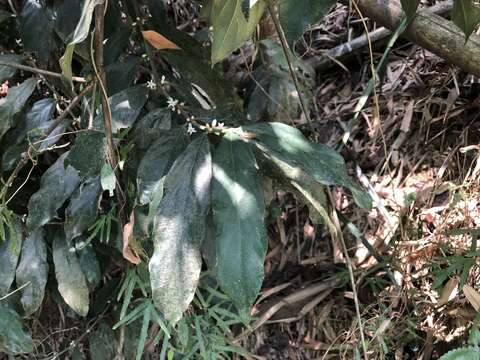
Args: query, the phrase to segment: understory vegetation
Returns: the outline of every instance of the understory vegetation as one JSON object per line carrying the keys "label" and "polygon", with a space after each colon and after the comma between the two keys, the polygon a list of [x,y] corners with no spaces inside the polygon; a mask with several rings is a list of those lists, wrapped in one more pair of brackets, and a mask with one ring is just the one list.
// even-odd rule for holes
{"label": "understory vegetation", "polygon": [[[480,350],[478,270],[479,206],[479,67],[480,39],[475,33],[480,19],[479,7],[471,1],[367,0],[339,3],[333,0],[0,0],[0,359],[396,359],[479,360]],[[429,34],[414,35],[429,21],[450,36],[444,44],[429,40]],[[391,23],[380,29],[373,7],[384,6]]]}

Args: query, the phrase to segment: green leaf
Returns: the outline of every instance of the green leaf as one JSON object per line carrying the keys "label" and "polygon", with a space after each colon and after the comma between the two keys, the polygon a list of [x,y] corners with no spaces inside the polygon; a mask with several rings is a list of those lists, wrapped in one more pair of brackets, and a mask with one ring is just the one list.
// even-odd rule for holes
{"label": "green leaf", "polygon": [[147,114],[137,121],[132,131],[132,139],[136,147],[140,150],[145,150],[149,148],[154,141],[167,131],[171,129],[172,115],[171,109],[165,108],[157,108],[147,113]]}
{"label": "green leaf", "polygon": [[53,260],[55,268],[55,273],[58,285],[58,289],[62,297],[68,306],[74,310],[77,314],[83,317],[87,315],[89,308],[89,295],[87,283],[84,273],[82,271],[78,257],[73,249],[69,249],[63,231],[58,231],[55,233],[52,247],[53,251]]}
{"label": "green leaf", "polygon": [[[112,118],[112,131],[115,135],[120,129],[127,128],[133,125],[140,113],[148,98],[148,89],[144,86],[135,86],[122,91],[110,97],[109,102],[111,108]],[[103,114],[101,110],[99,114],[94,120],[94,124],[97,129],[103,131]]]}
{"label": "green leaf", "polygon": [[46,1],[30,0],[25,0],[23,8],[20,17],[20,32],[23,42],[25,50],[27,51],[36,53],[41,61],[47,62],[51,53],[55,48],[54,25],[54,16],[53,10],[46,6]]}
{"label": "green leaf", "polygon": [[23,107],[28,99],[34,91],[36,85],[36,81],[34,78],[30,78],[19,85],[14,87],[10,88],[7,95],[3,100],[3,103],[0,99],[0,140],[6,132],[12,127],[13,123],[13,116],[19,112]]}
{"label": "green leaf", "polygon": [[0,298],[8,294],[15,277],[15,272],[22,246],[23,233],[21,223],[18,217],[12,216],[11,231],[6,231],[6,238],[4,241],[0,241]]}
{"label": "green leaf", "polygon": [[468,347],[466,348],[462,348],[453,350],[448,352],[439,358],[439,360],[480,360],[480,349],[477,347]]}
{"label": "green leaf", "polygon": [[91,130],[93,131],[85,131],[78,134],[66,160],[66,162],[78,170],[79,176],[83,178],[90,178],[99,175],[106,158],[106,136],[101,132]]}
{"label": "green leaf", "polygon": [[305,202],[309,209],[309,216],[316,225],[321,223],[325,224],[332,235],[336,235],[336,228],[331,220],[327,209],[329,208],[325,190],[325,186],[305,176],[300,183],[293,180],[290,182],[297,196]]}
{"label": "green leaf", "polygon": [[5,353],[9,355],[14,355],[32,353],[34,349],[34,344],[30,334],[26,331],[18,314],[4,303],[0,302],[0,353]]}
{"label": "green leaf", "polygon": [[71,36],[71,40],[67,46],[64,55],[60,59],[59,63],[62,70],[62,73],[70,83],[73,75],[71,66],[74,49],[76,44],[83,42],[88,36],[93,15],[94,8],[99,4],[103,3],[103,0],[85,0],[83,6],[81,15],[78,23],[74,31]]}
{"label": "green leaf", "polygon": [[97,257],[93,248],[90,243],[90,245],[85,246],[80,250],[78,250],[80,265],[82,270],[85,275],[86,280],[89,287],[91,289],[95,288],[101,281],[101,274],[100,265],[98,261]]}
{"label": "green leaf", "polygon": [[451,18],[454,23],[464,32],[465,36],[465,41],[468,41],[468,39],[478,25],[480,21],[480,11],[478,7],[474,5],[472,0],[455,0],[453,8],[451,12]]}
{"label": "green leaf", "polygon": [[137,195],[139,203],[143,205],[150,203],[154,196],[154,191],[158,186],[162,179],[166,174],[179,154],[185,149],[188,143],[188,138],[183,129],[178,128],[174,130],[163,133],[149,148],[140,162],[137,174]]}
{"label": "green leaf", "polygon": [[32,195],[29,201],[28,206],[27,228],[30,233],[44,225],[54,217],[57,211],[76,189],[80,181],[76,171],[73,167],[69,165],[65,167],[64,161],[68,154],[68,152],[60,156],[57,160],[43,175],[41,179],[40,188],[36,193]]}
{"label": "green leaf", "polygon": [[248,21],[245,17],[242,11],[242,0],[213,0],[212,10],[210,16],[213,29],[212,53],[211,58],[213,65],[223,59],[236,49],[243,45],[244,42],[250,38],[262,16],[265,8],[265,4],[263,0],[258,0],[253,7],[250,7]]}
{"label": "green leaf", "polygon": [[282,172],[285,177],[301,184],[304,180],[305,176],[312,177],[318,182],[324,185],[337,185],[346,187],[351,190],[353,196],[356,202],[360,207],[368,209],[371,207],[371,200],[369,196],[359,188],[357,184],[349,177],[343,158],[336,152],[324,144],[314,143],[307,141],[301,132],[297,129],[282,123],[261,123],[246,126],[242,129],[255,134],[252,142],[269,163],[273,165]]}
{"label": "green leaf", "polygon": [[254,154],[249,145],[232,135],[227,135],[222,140],[213,157],[212,207],[213,211],[213,218],[216,230],[217,267],[217,277],[222,290],[227,294],[240,310],[246,310],[254,303],[262,284],[264,274],[263,267],[267,248],[266,233],[264,222],[265,208],[263,194]]}
{"label": "green leaf", "polygon": [[420,0],[401,0],[401,4],[404,11],[408,18],[412,18],[415,14],[417,10],[420,3]]}
{"label": "green leaf", "polygon": [[102,192],[100,178],[98,175],[97,177],[88,179],[83,183],[79,187],[73,194],[70,200],[70,202],[65,212],[65,223],[64,227],[68,244],[73,239],[81,235],[95,222]]}
{"label": "green leaf", "polygon": [[202,135],[190,144],[176,161],[167,175],[165,183],[166,191],[156,215],[153,238],[154,244],[154,252],[149,264],[153,300],[156,306],[170,323],[174,323],[178,321],[193,299],[199,279],[202,264],[200,248],[205,236],[205,219],[207,215],[210,203],[210,182],[212,174],[210,153],[207,135]]}
{"label": "green leaf", "polygon": [[110,196],[113,196],[116,185],[116,179],[114,171],[109,163],[105,163],[102,168],[101,171],[101,185],[103,190],[108,191]]}
{"label": "green leaf", "polygon": [[[6,66],[0,65],[0,84],[14,76],[17,71],[17,68],[9,66]],[[11,54],[0,54],[0,62],[7,63],[17,64],[21,64],[23,61],[25,57],[23,55]]]}
{"label": "green leaf", "polygon": [[0,24],[4,22],[13,17],[13,14],[9,12],[2,9],[0,9]]}
{"label": "green leaf", "polygon": [[117,354],[117,341],[114,333],[111,327],[106,322],[102,321],[97,328],[89,337],[89,348],[90,358],[93,360],[110,360],[115,358]]}
{"label": "green leaf", "polygon": [[307,28],[320,20],[328,13],[330,9],[336,2],[335,0],[280,0],[279,9],[279,19],[287,40],[290,46],[293,46],[295,42],[299,39]]}
{"label": "green leaf", "polygon": [[128,56],[127,58],[121,61],[114,62],[106,67],[107,87],[108,95],[110,96],[122,91],[132,86],[132,82],[133,83],[137,74],[138,69],[142,59],[140,57]]}
{"label": "green leaf", "polygon": [[16,282],[17,288],[26,285],[26,287],[22,289],[21,298],[20,300],[24,310],[24,316],[29,316],[39,309],[43,301],[48,274],[47,251],[44,235],[44,230],[41,228],[33,232],[24,240],[22,248],[21,257],[16,273]]}

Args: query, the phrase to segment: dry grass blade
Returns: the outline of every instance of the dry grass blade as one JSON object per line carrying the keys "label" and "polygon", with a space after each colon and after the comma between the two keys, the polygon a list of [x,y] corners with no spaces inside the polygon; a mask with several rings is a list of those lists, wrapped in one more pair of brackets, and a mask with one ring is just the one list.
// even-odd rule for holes
{"label": "dry grass blade", "polygon": [[464,285],[463,288],[463,292],[465,296],[468,300],[472,306],[477,312],[480,311],[480,293],[479,293],[469,285]]}

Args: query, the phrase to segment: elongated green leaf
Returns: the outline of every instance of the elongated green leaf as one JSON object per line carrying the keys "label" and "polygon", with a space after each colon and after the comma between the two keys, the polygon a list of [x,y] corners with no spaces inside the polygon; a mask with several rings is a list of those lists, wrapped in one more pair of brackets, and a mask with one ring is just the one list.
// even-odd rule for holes
{"label": "elongated green leaf", "polygon": [[291,181],[291,184],[294,190],[309,208],[309,215],[313,222],[318,224],[321,223],[325,224],[332,235],[336,234],[336,228],[330,218],[328,211],[328,204],[325,192],[325,186],[305,176],[300,184],[298,181]]}
{"label": "elongated green leaf", "polygon": [[80,316],[86,316],[89,309],[89,295],[87,283],[84,275],[82,271],[78,257],[73,249],[69,249],[63,231],[56,231],[52,246],[53,250],[53,258],[55,269],[55,273],[58,284],[58,289],[65,302],[69,306]]}
{"label": "elongated green leaf", "polygon": [[202,264],[200,248],[205,235],[205,219],[207,215],[210,203],[210,182],[212,174],[211,161],[208,138],[203,134],[190,144],[173,165],[166,178],[166,192],[158,210],[155,220],[154,235],[154,252],[149,264],[153,300],[156,306],[163,314],[167,320],[173,323],[178,321],[192,300],[198,283]]}
{"label": "elongated green leaf", "polygon": [[154,196],[154,190],[157,189],[161,180],[166,174],[177,157],[186,148],[188,139],[183,129],[176,129],[171,131],[165,132],[150,146],[140,163],[137,174],[137,191],[139,203],[143,205],[150,203]]}
{"label": "elongated green leaf", "polygon": [[[109,98],[112,116],[112,132],[117,133],[120,129],[127,128],[133,125],[140,113],[147,100],[148,94],[148,89],[144,86],[134,86],[136,87],[131,87],[116,94]],[[103,115],[101,111],[100,113],[94,120],[95,127],[100,130],[103,130]]]}
{"label": "elongated green leaf", "polygon": [[97,257],[91,245],[87,245],[78,251],[80,264],[82,270],[85,275],[86,280],[89,287],[91,289],[95,288],[101,281],[101,274],[100,265],[98,261]]}
{"label": "elongated green leaf", "polygon": [[461,28],[465,35],[465,41],[467,41],[470,36],[478,25],[480,21],[480,9],[474,5],[472,0],[455,0],[453,8],[451,12],[451,17],[453,22],[460,28]]}
{"label": "elongated green leaf", "polygon": [[54,33],[54,12],[48,7],[44,1],[32,0],[25,0],[20,19],[21,26],[20,31],[22,39],[24,44],[25,50],[36,53],[40,59],[44,62],[48,61],[51,53],[55,48]]}
{"label": "elongated green leaf", "polygon": [[9,355],[16,355],[29,353],[33,352],[34,348],[33,340],[30,335],[25,329],[19,315],[5,304],[0,301],[0,353],[5,353]]}
{"label": "elongated green leaf", "polygon": [[70,82],[72,78],[72,72],[71,65],[74,49],[76,44],[83,42],[88,36],[92,19],[94,8],[99,4],[103,3],[103,0],[86,0],[84,2],[80,19],[75,29],[75,30],[71,36],[71,40],[66,49],[64,54],[61,58],[59,63],[63,74]]}
{"label": "elongated green leaf", "polygon": [[42,151],[52,144],[52,140],[57,141],[50,137],[41,143],[35,143],[44,134],[44,130],[51,124],[51,117],[55,109],[56,101],[50,98],[45,98],[34,103],[33,107],[28,112],[25,116],[21,116],[20,119],[16,119],[15,127],[5,135],[5,143],[12,144],[2,155],[2,171],[10,170],[17,164],[21,157],[21,154],[25,152],[30,144],[33,144],[38,152]]}
{"label": "elongated green leaf", "polygon": [[15,276],[15,272],[22,246],[22,242],[23,236],[21,223],[17,216],[12,216],[11,231],[7,231],[5,241],[0,241],[0,297],[7,295],[14,280]]}
{"label": "elongated green leaf", "polygon": [[69,165],[65,167],[64,161],[69,153],[65,153],[57,159],[57,160],[43,175],[41,180],[40,189],[29,199],[28,207],[27,228],[31,233],[41,226],[45,224],[55,216],[57,211],[70,196],[79,184],[80,180],[75,169]]}
{"label": "elongated green leaf", "polygon": [[[4,81],[9,79],[14,76],[17,71],[16,67],[6,66],[0,65],[0,83],[3,83]],[[11,54],[0,54],[0,62],[17,64],[21,64],[24,60],[24,56],[23,55]]]}
{"label": "elongated green leaf", "polygon": [[261,287],[264,273],[263,268],[267,247],[264,221],[265,209],[263,194],[257,169],[255,157],[250,146],[233,135],[227,135],[222,140],[213,157],[212,207],[213,211],[213,218],[216,230],[217,266],[217,275],[219,283],[222,289],[241,310],[247,310],[254,302]]}
{"label": "elongated green leaf", "polygon": [[10,88],[7,95],[3,100],[3,103],[0,99],[0,140],[3,136],[10,128],[12,126],[13,116],[19,112],[33,92],[35,88],[36,84],[36,80],[34,78],[30,78],[19,85],[15,87]]}
{"label": "elongated green leaf", "polygon": [[359,188],[349,176],[347,172],[344,160],[340,155],[326,145],[308,142],[299,130],[282,123],[261,123],[246,126],[242,129],[255,134],[251,141],[268,161],[273,164],[284,173],[286,178],[302,183],[302,178],[307,174],[320,183],[326,185],[338,185],[346,187],[351,190],[355,200],[359,206],[367,209],[371,207],[371,200],[369,196]]}
{"label": "elongated green leaf", "polygon": [[65,212],[65,223],[64,227],[68,244],[73,239],[84,233],[95,221],[97,216],[97,212],[102,192],[100,177],[99,176],[86,180],[73,194],[69,204]]}
{"label": "elongated green leaf", "polygon": [[412,18],[415,14],[417,10],[420,3],[420,0],[401,0],[401,4],[404,11],[408,18]]}
{"label": "elongated green leaf", "polygon": [[23,243],[20,262],[16,271],[16,283],[17,287],[26,286],[22,291],[20,300],[24,310],[24,316],[29,316],[39,309],[43,300],[48,273],[47,252],[43,229],[40,228],[29,235]]}
{"label": "elongated green leaf", "polygon": [[171,129],[172,111],[167,108],[158,108],[151,111],[137,121],[132,130],[132,139],[138,149],[145,150],[158,138],[165,132]]}
{"label": "elongated green leaf", "polygon": [[280,0],[279,16],[282,27],[288,42],[292,46],[295,41],[299,39],[307,28],[322,19],[336,2],[335,0]]}
{"label": "elongated green leaf", "polygon": [[66,160],[66,162],[78,170],[80,177],[85,178],[90,178],[99,175],[106,158],[106,136],[101,132],[92,130],[83,132],[78,135],[73,146],[72,147]]}
{"label": "elongated green leaf", "polygon": [[129,56],[121,61],[114,62],[106,67],[107,85],[108,95],[110,96],[122,91],[132,86],[140,64],[142,60],[140,57]]}
{"label": "elongated green leaf", "polygon": [[265,8],[265,4],[263,0],[257,0],[249,10],[248,21],[242,11],[242,0],[231,0],[227,1],[221,0],[213,0],[212,12],[210,16],[213,27],[212,58],[212,63],[216,63],[220,61],[228,55],[234,50],[240,47],[250,37],[261,18]]}

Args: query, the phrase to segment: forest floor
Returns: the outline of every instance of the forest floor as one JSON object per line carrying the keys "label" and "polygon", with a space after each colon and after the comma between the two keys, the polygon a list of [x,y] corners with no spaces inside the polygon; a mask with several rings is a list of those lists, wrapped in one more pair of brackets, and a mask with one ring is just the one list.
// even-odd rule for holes
{"label": "forest floor", "polygon": [[[480,294],[475,290],[479,273],[476,251],[476,241],[479,216],[478,180],[480,165],[477,161],[479,137],[479,80],[461,71],[433,54],[401,38],[395,44],[388,58],[384,76],[364,107],[344,144],[345,135],[351,127],[354,110],[372,78],[371,63],[378,64],[387,42],[373,43],[372,53],[368,46],[317,74],[313,122],[309,136],[313,139],[340,149],[357,180],[367,187],[375,202],[371,213],[357,209],[348,195],[337,189],[334,195],[337,206],[356,227],[358,232],[345,230],[344,234],[354,271],[357,294],[353,292],[341,244],[331,238],[323,226],[314,225],[308,217],[307,209],[299,205],[291,195],[281,192],[275,194],[281,215],[271,221],[263,294],[255,308],[259,317],[258,327],[245,343],[253,352],[267,359],[352,359],[361,343],[360,330],[364,333],[370,359],[436,359],[446,352],[466,343],[469,331],[476,319]],[[369,21],[364,24],[344,6],[338,6],[323,23],[306,34],[300,51],[305,59],[321,56],[326,50],[363,34],[365,24],[371,32],[376,26]],[[355,298],[359,303],[361,326],[355,309]],[[367,241],[371,249],[364,247]]]}

